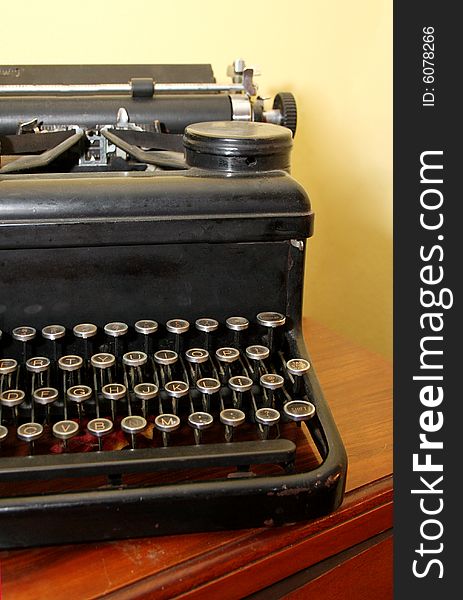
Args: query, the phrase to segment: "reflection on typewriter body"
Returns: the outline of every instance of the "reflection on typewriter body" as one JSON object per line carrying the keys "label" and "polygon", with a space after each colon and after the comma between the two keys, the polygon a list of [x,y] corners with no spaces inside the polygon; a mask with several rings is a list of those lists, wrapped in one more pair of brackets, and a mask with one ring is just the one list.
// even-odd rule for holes
{"label": "reflection on typewriter body", "polygon": [[[130,102],[119,88],[112,96],[104,86],[92,97],[93,82],[85,70],[72,72],[83,79],[72,90],[6,86],[0,85],[0,149],[3,156],[0,172],[0,331],[0,546],[12,547],[289,523],[333,511],[342,501],[347,464],[344,448],[302,339],[302,293],[307,240],[313,233],[313,214],[306,193],[289,174],[292,137],[296,126],[293,97],[280,93],[271,111],[264,111],[244,64],[234,65],[233,84],[220,90],[207,67],[191,68],[203,79],[198,84],[180,83],[189,71],[181,68],[169,102],[155,80],[132,80]],[[57,127],[40,119],[44,105],[56,109]],[[207,105],[211,122],[193,123]],[[166,79],[166,68],[156,73]]]}

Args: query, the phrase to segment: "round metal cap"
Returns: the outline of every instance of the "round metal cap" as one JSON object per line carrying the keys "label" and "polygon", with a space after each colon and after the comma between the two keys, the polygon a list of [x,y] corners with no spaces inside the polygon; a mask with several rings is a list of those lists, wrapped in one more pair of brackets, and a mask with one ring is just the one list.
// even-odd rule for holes
{"label": "round metal cap", "polygon": [[267,327],[274,328],[284,325],[286,321],[286,317],[282,314],[277,312],[261,312],[256,317],[259,324]]}
{"label": "round metal cap", "polygon": [[155,425],[158,430],[168,433],[174,431],[178,429],[180,425],[180,418],[176,415],[166,413],[158,415],[155,419]]}
{"label": "round metal cap", "polygon": [[139,351],[131,351],[123,355],[123,363],[128,366],[134,367],[138,367],[143,365],[147,363],[148,358],[146,353]]}
{"label": "round metal cap", "polygon": [[6,438],[8,434],[8,430],[5,426],[1,425],[0,426],[0,443]]}
{"label": "round metal cap", "polygon": [[250,346],[246,348],[246,353],[247,357],[253,360],[263,360],[269,357],[270,352],[269,348],[261,345],[253,345],[255,346]]}
{"label": "round metal cap", "polygon": [[43,426],[38,423],[27,423],[20,425],[17,429],[17,437],[23,441],[31,442],[40,438],[43,434]]}
{"label": "round metal cap", "polygon": [[299,358],[294,359],[287,360],[286,367],[288,372],[292,374],[297,376],[301,376],[306,373],[310,369],[310,365],[309,361]]}
{"label": "round metal cap", "polygon": [[248,377],[240,375],[241,376],[234,376],[229,379],[228,384],[231,389],[237,392],[246,392],[252,389],[253,383],[252,379]]}
{"label": "round metal cap", "polygon": [[142,432],[147,426],[147,422],[145,418],[141,416],[135,415],[130,415],[132,416],[127,416],[122,419],[120,425],[123,431],[130,434],[134,434]]}
{"label": "round metal cap", "polygon": [[175,364],[178,359],[178,355],[175,351],[167,350],[160,350],[154,353],[154,360],[159,364],[164,365],[168,365]]}
{"label": "round metal cap", "polygon": [[64,371],[74,371],[80,369],[83,365],[83,360],[81,356],[75,355],[68,355],[58,358],[58,364],[59,368]]}
{"label": "round metal cap", "polygon": [[182,334],[188,331],[190,326],[189,322],[183,319],[173,319],[166,322],[166,328],[168,332],[178,334]]}
{"label": "round metal cap", "polygon": [[36,337],[36,329],[32,327],[24,326],[15,328],[12,332],[12,336],[15,340],[25,342],[32,340]]}
{"label": "round metal cap", "polygon": [[277,374],[265,374],[260,377],[260,382],[261,386],[267,389],[271,390],[275,390],[283,387],[284,383],[284,378]]}
{"label": "round metal cap", "polygon": [[193,412],[188,417],[188,424],[192,427],[199,430],[203,430],[207,429],[212,426],[213,422],[213,417],[210,413],[204,412]]}
{"label": "round metal cap", "polygon": [[0,358],[0,375],[3,375],[13,373],[17,368],[18,364],[16,360],[15,359],[7,358]]}
{"label": "round metal cap", "polygon": [[255,416],[256,422],[268,426],[272,426],[278,423],[280,419],[280,414],[278,410],[271,408],[260,408],[256,411]]}
{"label": "round metal cap", "polygon": [[104,369],[112,367],[115,364],[116,360],[114,355],[109,353],[96,353],[91,358],[91,365],[96,368]]}
{"label": "round metal cap", "polygon": [[195,325],[198,330],[204,332],[208,333],[218,330],[219,324],[217,320],[210,318],[201,318],[196,320]]}
{"label": "round metal cap", "polygon": [[97,326],[93,324],[88,323],[80,324],[73,327],[73,334],[77,337],[83,339],[87,339],[92,337],[96,335],[97,331]]}
{"label": "round metal cap", "polygon": [[186,127],[183,140],[186,151],[186,158],[188,165],[203,168],[230,171],[253,171],[277,169],[288,169],[290,165],[290,155],[292,144],[292,134],[290,130],[281,126],[266,123],[239,121],[217,121],[192,124]]}
{"label": "round metal cap", "polygon": [[43,328],[41,333],[44,338],[52,341],[63,338],[65,336],[66,330],[64,326],[60,325],[48,325]]}
{"label": "round metal cap", "polygon": [[170,381],[165,384],[165,390],[170,397],[176,398],[180,398],[188,394],[189,390],[189,387],[187,383],[183,381]]}
{"label": "round metal cap", "polygon": [[52,428],[53,435],[57,438],[62,440],[66,440],[71,438],[77,434],[79,430],[79,425],[75,421],[67,420],[63,420],[54,424]]}
{"label": "round metal cap", "polygon": [[225,409],[220,412],[220,419],[223,424],[233,427],[236,427],[242,424],[245,420],[245,413],[238,409]]}
{"label": "round metal cap", "polygon": [[285,404],[283,408],[286,415],[291,419],[295,421],[303,421],[308,420],[314,416],[315,412],[315,408],[313,404],[309,402],[300,400],[294,400]]}
{"label": "round metal cap", "polygon": [[208,394],[210,395],[216,393],[220,390],[221,384],[217,379],[213,378],[201,378],[197,380],[196,385],[197,389],[204,394]]}
{"label": "round metal cap", "polygon": [[244,317],[236,316],[234,317],[230,317],[226,319],[226,325],[228,329],[235,331],[242,331],[248,329],[249,325],[249,320]]}
{"label": "round metal cap", "polygon": [[33,393],[32,396],[35,402],[42,405],[46,405],[50,404],[54,402],[58,399],[59,393],[57,389],[50,387],[37,388]]}
{"label": "round metal cap", "polygon": [[135,323],[134,327],[136,332],[145,335],[149,335],[155,333],[158,329],[158,323],[153,320],[140,320]]}
{"label": "round metal cap", "polygon": [[199,348],[191,348],[185,352],[185,357],[188,362],[196,364],[200,364],[206,362],[209,358],[209,353],[207,350]]}
{"label": "round metal cap", "polygon": [[67,392],[67,396],[72,402],[80,403],[91,399],[93,393],[92,389],[88,386],[84,385],[76,385],[68,388]]}
{"label": "round metal cap", "polygon": [[229,347],[224,347],[216,350],[216,356],[219,361],[227,363],[232,363],[239,359],[240,355],[239,351],[235,348]]}
{"label": "round metal cap", "polygon": [[124,398],[126,394],[127,390],[125,385],[118,383],[111,383],[103,386],[101,391],[104,398],[110,400],[120,400]]}
{"label": "round metal cap", "polygon": [[104,332],[108,335],[112,337],[119,337],[126,334],[128,331],[128,324],[121,322],[113,322],[107,323],[104,327]]}
{"label": "round metal cap", "polygon": [[143,400],[149,400],[156,397],[159,392],[158,386],[154,384],[150,383],[139,383],[134,388],[134,393],[137,398]]}
{"label": "round metal cap", "polygon": [[24,401],[25,397],[25,393],[23,390],[15,389],[11,389],[3,392],[0,396],[0,400],[1,404],[8,407],[12,407],[20,405]]}
{"label": "round metal cap", "polygon": [[50,365],[50,360],[45,357],[32,357],[26,361],[26,369],[30,372],[37,373],[46,371]]}
{"label": "round metal cap", "polygon": [[113,425],[112,421],[106,418],[97,418],[89,421],[87,425],[87,430],[93,435],[100,438],[108,434],[112,431]]}

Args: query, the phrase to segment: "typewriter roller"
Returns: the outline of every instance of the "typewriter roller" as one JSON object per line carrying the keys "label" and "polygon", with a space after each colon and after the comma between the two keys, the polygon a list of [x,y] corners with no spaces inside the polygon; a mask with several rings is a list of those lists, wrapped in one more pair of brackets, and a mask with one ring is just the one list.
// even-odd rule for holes
{"label": "typewriter roller", "polygon": [[289,174],[292,131],[275,124],[225,120],[186,125],[180,164],[150,169],[54,172],[53,165],[0,174],[2,218],[0,225],[0,492],[0,546],[15,547],[283,524],[322,515],[335,509],[342,501],[347,464],[344,448],[321,390],[301,335],[302,290],[306,244],[313,231],[313,215],[306,193]]}

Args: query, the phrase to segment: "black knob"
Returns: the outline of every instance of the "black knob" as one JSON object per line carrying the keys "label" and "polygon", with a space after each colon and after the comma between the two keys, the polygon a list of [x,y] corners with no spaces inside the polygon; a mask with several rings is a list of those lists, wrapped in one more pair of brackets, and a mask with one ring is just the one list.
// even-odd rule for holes
{"label": "black knob", "polygon": [[280,110],[282,117],[281,125],[285,126],[291,130],[294,138],[297,125],[297,107],[295,98],[293,94],[289,92],[280,92],[275,96],[273,104],[273,109]]}

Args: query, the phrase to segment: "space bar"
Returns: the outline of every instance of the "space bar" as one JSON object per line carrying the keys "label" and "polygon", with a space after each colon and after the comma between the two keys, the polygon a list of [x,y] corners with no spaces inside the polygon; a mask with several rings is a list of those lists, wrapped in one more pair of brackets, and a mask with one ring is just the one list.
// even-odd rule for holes
{"label": "space bar", "polygon": [[0,481],[16,480],[49,479],[55,477],[77,477],[102,474],[106,475],[209,467],[240,466],[258,464],[286,464],[294,461],[296,448],[292,441],[280,438],[275,440],[250,441],[213,444],[203,444],[195,446],[177,446],[131,450],[109,451],[53,455],[36,455],[25,457],[0,458]]}

